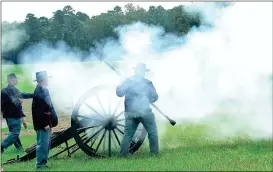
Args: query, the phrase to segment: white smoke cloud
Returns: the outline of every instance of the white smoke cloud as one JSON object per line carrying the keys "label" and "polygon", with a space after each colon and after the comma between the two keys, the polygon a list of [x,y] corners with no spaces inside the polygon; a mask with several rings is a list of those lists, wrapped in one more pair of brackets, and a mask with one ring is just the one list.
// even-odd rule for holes
{"label": "white smoke cloud", "polygon": [[[50,80],[49,88],[55,106],[58,112],[67,115],[71,115],[73,106],[80,97],[86,91],[91,88],[104,83],[111,83],[115,80],[117,76],[101,62],[93,62],[81,63],[80,60],[84,56],[83,52],[76,49],[72,49],[64,43],[60,42],[54,46],[46,42],[42,42],[29,48],[21,54],[21,62],[26,63],[31,63],[32,61],[36,62],[23,70],[31,76],[33,81],[35,80],[35,73],[41,71],[47,71],[48,75],[53,77]],[[38,83],[33,82],[34,87]]]}
{"label": "white smoke cloud", "polygon": [[[219,136],[231,136],[239,134],[247,134],[253,137],[272,137],[272,85],[269,81],[269,77],[272,77],[272,6],[268,3],[237,3],[227,8],[220,8],[211,5],[207,8],[194,8],[194,10],[201,10],[207,22],[212,22],[214,27],[210,28],[202,27],[198,29],[194,28],[186,37],[178,37],[172,34],[166,34],[162,28],[148,25],[139,22],[115,29],[119,36],[119,41],[109,40],[98,45],[96,49],[92,49],[89,59],[93,59],[103,57],[109,60],[118,59],[124,59],[115,63],[116,68],[122,73],[122,78],[129,76],[133,73],[132,67],[138,62],[145,62],[151,70],[147,77],[152,80],[159,94],[159,101],[155,103],[167,114],[179,122],[188,121],[210,124],[214,122]],[[43,43],[37,47],[33,47],[25,52],[22,56],[23,60],[36,58],[40,59],[49,58],[51,63],[37,64],[25,71],[34,77],[36,71],[47,70],[53,77],[49,88],[55,104],[62,113],[71,114],[71,107],[86,90],[100,84],[110,83],[116,85],[120,82],[120,77],[102,62],[78,63],[79,59],[85,55],[81,52],[64,46],[53,46]],[[203,11],[203,9],[214,9],[214,13],[207,14],[208,10]],[[158,119],[164,119],[158,112],[154,110]],[[217,136],[215,131],[211,131],[210,135]],[[105,95],[101,102],[107,102]],[[66,62],[60,61],[66,58]]]}
{"label": "white smoke cloud", "polygon": [[[269,77],[272,77],[272,8],[270,4],[264,3],[236,3],[228,8],[222,9],[221,16],[213,17],[214,28],[207,31],[203,31],[194,30],[187,35],[188,43],[169,52],[165,52],[166,60],[162,60],[162,64],[155,73],[158,75],[158,87],[165,85],[170,87],[164,91],[174,92],[172,98],[168,95],[163,99],[169,102],[162,101],[158,104],[166,111],[178,119],[193,119],[200,120],[206,119],[209,114],[226,114],[232,117],[232,121],[228,123],[218,121],[219,125],[217,129],[228,136],[234,135],[238,132],[242,132],[254,137],[272,137],[272,83],[269,83]],[[222,106],[226,102],[232,103],[228,107]],[[228,124],[228,129],[221,126],[224,124]],[[211,14],[207,20],[212,19]]]}

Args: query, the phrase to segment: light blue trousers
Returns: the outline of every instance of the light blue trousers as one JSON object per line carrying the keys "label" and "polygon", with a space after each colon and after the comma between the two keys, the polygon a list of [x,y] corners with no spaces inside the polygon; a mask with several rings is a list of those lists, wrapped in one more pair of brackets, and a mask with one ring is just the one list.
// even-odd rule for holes
{"label": "light blue trousers", "polygon": [[21,130],[21,119],[19,118],[8,118],[6,119],[9,130],[9,134],[8,135],[1,144],[4,149],[6,149],[12,145],[13,144],[18,148],[22,147],[21,143],[19,139],[19,135]]}
{"label": "light blue trousers", "polygon": [[125,113],[125,125],[124,136],[121,144],[120,155],[122,156],[126,156],[129,154],[129,150],[130,144],[132,141],[134,135],[139,124],[140,123],[142,123],[148,133],[149,145],[151,154],[152,153],[157,153],[159,152],[158,139],[157,128],[154,114],[152,112],[144,114],[128,113],[129,112]]}
{"label": "light blue trousers", "polygon": [[36,168],[40,168],[47,165],[48,160],[49,152],[51,144],[51,139],[50,141],[51,133],[51,129],[49,130],[38,130],[36,131],[37,135],[37,139],[36,154],[37,157]]}

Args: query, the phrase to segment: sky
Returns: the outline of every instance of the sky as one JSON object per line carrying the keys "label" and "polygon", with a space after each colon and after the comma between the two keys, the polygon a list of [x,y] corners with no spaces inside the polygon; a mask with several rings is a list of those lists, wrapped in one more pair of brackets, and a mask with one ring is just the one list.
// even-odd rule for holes
{"label": "sky", "polygon": [[179,5],[185,4],[189,4],[191,2],[2,2],[2,21],[6,21],[10,22],[17,21],[24,21],[27,14],[30,13],[34,14],[35,16],[40,17],[44,16],[49,18],[53,15],[52,13],[59,9],[61,9],[65,6],[67,5],[71,5],[74,10],[86,13],[90,16],[97,15],[101,13],[106,12],[113,9],[116,5],[118,5],[122,7],[127,4],[129,3],[133,3],[134,5],[138,5],[146,9],[147,9],[152,5],[156,6],[160,5],[164,7],[165,9],[169,9]]}

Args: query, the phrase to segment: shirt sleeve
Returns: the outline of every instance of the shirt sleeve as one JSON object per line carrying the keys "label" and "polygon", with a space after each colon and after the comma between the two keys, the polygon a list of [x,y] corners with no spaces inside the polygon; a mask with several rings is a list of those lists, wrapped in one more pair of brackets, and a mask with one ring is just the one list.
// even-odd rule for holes
{"label": "shirt sleeve", "polygon": [[149,89],[150,93],[150,97],[149,98],[151,102],[152,103],[156,102],[158,99],[158,95],[152,82],[150,82],[149,85],[150,91]]}
{"label": "shirt sleeve", "polygon": [[23,112],[22,106],[21,104],[20,109],[21,117],[26,117],[24,113]]}
{"label": "shirt sleeve", "polygon": [[9,98],[7,94],[3,91],[1,91],[1,111],[3,112],[5,104],[9,101]]}
{"label": "shirt sleeve", "polygon": [[125,94],[127,90],[128,86],[128,80],[125,80],[121,85],[116,88],[116,95],[119,97],[123,97]]}
{"label": "shirt sleeve", "polygon": [[34,94],[30,93],[25,93],[21,92],[21,96],[20,97],[24,99],[28,99],[33,98]]}

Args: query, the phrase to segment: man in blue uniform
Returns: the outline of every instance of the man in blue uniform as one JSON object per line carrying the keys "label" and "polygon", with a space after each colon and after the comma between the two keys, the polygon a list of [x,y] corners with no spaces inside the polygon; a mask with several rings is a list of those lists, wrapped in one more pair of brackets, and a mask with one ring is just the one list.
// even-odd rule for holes
{"label": "man in blue uniform", "polygon": [[142,64],[138,64],[135,70],[135,74],[131,77],[125,80],[121,85],[117,87],[116,92],[117,96],[121,97],[125,96],[125,130],[124,137],[122,141],[120,153],[121,156],[127,156],[129,153],[129,147],[133,137],[139,124],[142,123],[148,133],[149,144],[151,153],[159,153],[158,142],[157,128],[154,114],[150,108],[150,104],[158,100],[158,95],[154,87],[152,82],[144,78],[147,71],[146,65],[141,63]]}
{"label": "man in blue uniform", "polygon": [[19,136],[21,129],[21,120],[25,115],[23,114],[22,107],[22,100],[20,99],[28,99],[33,97],[33,94],[20,92],[15,86],[17,85],[18,81],[16,76],[13,72],[7,76],[8,86],[1,90],[1,110],[3,114],[3,118],[5,118],[9,129],[9,133],[5,140],[1,143],[1,152],[4,152],[4,149],[6,149],[13,144],[14,144],[17,149],[22,150],[22,145]]}
{"label": "man in blue uniform", "polygon": [[46,71],[41,71],[43,72],[37,72],[36,75],[36,80],[38,84],[34,92],[34,94],[32,106],[32,116],[34,128],[37,134],[37,142],[36,153],[37,157],[36,168],[38,169],[46,167],[47,168],[47,164],[50,147],[51,128],[57,126],[58,122],[58,118],[53,106],[52,103],[47,87],[48,85],[48,78]]}

